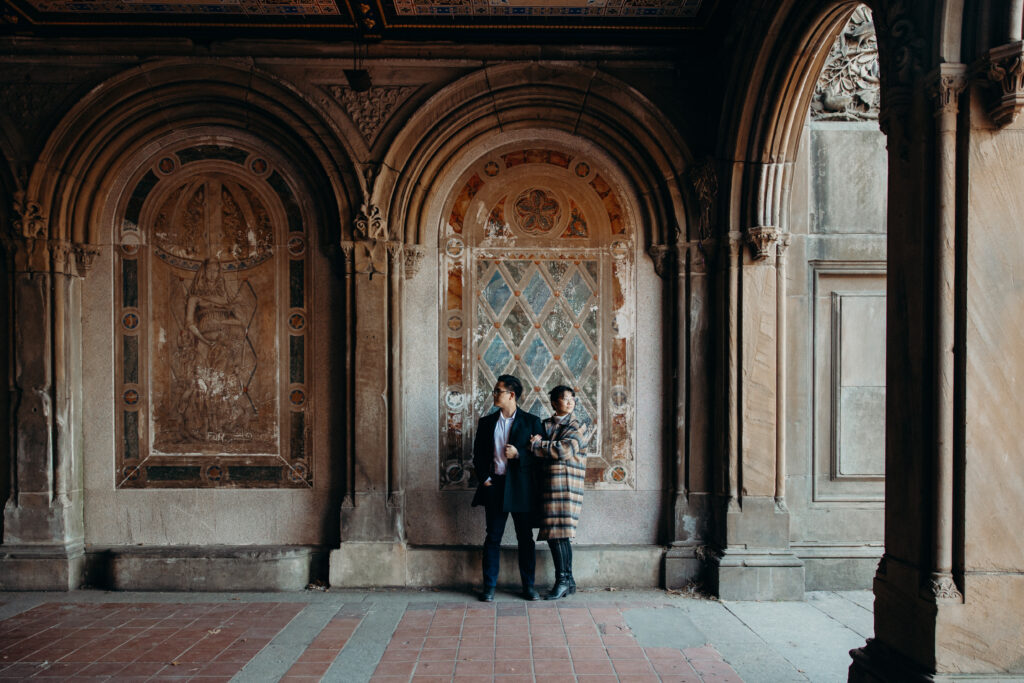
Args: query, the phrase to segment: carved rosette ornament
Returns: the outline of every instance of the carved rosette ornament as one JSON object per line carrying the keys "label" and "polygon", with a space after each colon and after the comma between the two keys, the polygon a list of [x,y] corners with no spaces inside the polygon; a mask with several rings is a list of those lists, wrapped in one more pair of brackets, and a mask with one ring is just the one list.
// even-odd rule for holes
{"label": "carved rosette ornament", "polygon": [[780,232],[777,227],[769,226],[759,226],[747,230],[747,238],[752,250],[753,257],[757,260],[765,259],[774,253],[774,245],[779,238]]}
{"label": "carved rosette ornament", "polygon": [[1019,41],[995,48],[989,52],[987,60],[987,75],[995,90],[989,110],[989,115],[1000,128],[1013,122],[1024,106],[1024,42]]}
{"label": "carved rosette ornament", "polygon": [[834,42],[817,84],[811,105],[811,117],[815,120],[859,121],[877,119],[879,114],[880,90],[879,64],[876,34],[870,10],[862,5],[856,9],[847,24]]}

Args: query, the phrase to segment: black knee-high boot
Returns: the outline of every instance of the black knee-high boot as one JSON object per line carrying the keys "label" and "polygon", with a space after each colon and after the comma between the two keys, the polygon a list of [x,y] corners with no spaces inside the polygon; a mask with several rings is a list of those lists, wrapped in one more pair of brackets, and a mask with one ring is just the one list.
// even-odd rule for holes
{"label": "black knee-high boot", "polygon": [[555,592],[557,587],[561,580],[562,571],[562,559],[560,539],[549,539],[548,544],[551,552],[554,572],[554,581],[550,591],[545,598],[550,600],[550,596]]}
{"label": "black knee-high boot", "polygon": [[[545,600],[557,600],[576,591],[571,576],[571,557],[568,539],[553,539],[548,541],[553,550],[553,556],[557,555],[557,563],[556,568],[557,580],[547,595]],[[557,551],[554,550],[557,544]]]}

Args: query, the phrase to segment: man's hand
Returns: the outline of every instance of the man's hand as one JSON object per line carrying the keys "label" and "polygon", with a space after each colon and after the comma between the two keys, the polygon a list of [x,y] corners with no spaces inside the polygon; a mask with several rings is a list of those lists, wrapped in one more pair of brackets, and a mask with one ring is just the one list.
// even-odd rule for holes
{"label": "man's hand", "polygon": [[482,485],[484,487],[489,487],[493,486],[491,479],[487,479]]}
{"label": "man's hand", "polygon": [[507,460],[518,459],[518,451],[514,445],[509,444],[505,446],[504,456]]}

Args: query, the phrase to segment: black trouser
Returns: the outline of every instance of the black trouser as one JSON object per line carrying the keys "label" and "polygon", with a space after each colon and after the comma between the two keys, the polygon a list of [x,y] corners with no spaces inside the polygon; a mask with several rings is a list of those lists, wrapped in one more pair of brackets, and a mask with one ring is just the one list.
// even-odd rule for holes
{"label": "black trouser", "polygon": [[[485,506],[486,522],[486,534],[483,555],[483,581],[485,586],[496,586],[500,565],[500,546],[509,514],[512,516],[518,542],[518,561],[522,585],[533,586],[535,579],[535,568],[536,564],[535,545],[531,523],[533,515],[528,512],[507,512],[503,510],[503,495],[498,495]],[[498,478],[494,485],[503,487],[505,483]]]}

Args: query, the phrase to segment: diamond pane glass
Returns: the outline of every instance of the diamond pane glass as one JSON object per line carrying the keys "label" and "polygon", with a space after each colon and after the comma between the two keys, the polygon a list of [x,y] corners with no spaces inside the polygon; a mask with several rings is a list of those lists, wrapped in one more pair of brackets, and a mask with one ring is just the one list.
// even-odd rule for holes
{"label": "diamond pane glass", "polygon": [[531,320],[519,301],[517,301],[503,323],[503,327],[507,330],[515,347],[521,346],[527,334],[533,326]]}
{"label": "diamond pane glass", "polygon": [[493,383],[481,372],[477,379],[476,391],[473,396],[473,408],[478,416],[483,416],[490,412],[493,407],[493,402],[491,392],[493,388]]}
{"label": "diamond pane glass", "polygon": [[550,289],[539,272],[535,272],[528,285],[523,292],[523,294],[535,315],[539,315],[552,294]]}
{"label": "diamond pane glass", "polygon": [[596,345],[597,341],[597,331],[598,327],[597,320],[597,305],[592,305],[588,314],[583,320],[581,325],[591,341]]}
{"label": "diamond pane glass", "polygon": [[500,336],[496,335],[488,347],[483,357],[484,361],[495,376],[503,374],[513,354],[509,351],[505,343]]}
{"label": "diamond pane glass", "polygon": [[584,309],[591,295],[591,289],[584,281],[579,272],[575,272],[563,289],[563,294],[565,299],[577,317],[579,316]]}
{"label": "diamond pane glass", "polygon": [[578,401],[574,411],[577,418],[581,424],[593,425],[593,420],[587,409],[582,402]]}
{"label": "diamond pane glass", "polygon": [[591,354],[589,350],[586,346],[580,339],[578,335],[574,335],[566,350],[563,359],[568,367],[577,377],[581,376],[582,372],[591,361]]}
{"label": "diamond pane glass", "polygon": [[515,284],[521,283],[525,274],[531,265],[531,262],[527,260],[511,260],[509,261],[505,261],[504,264],[512,279],[511,282]]}
{"label": "diamond pane glass", "polygon": [[568,378],[559,365],[556,365],[552,371],[548,381],[548,390],[560,385],[572,387],[576,384],[574,381]]}
{"label": "diamond pane glass", "polygon": [[551,275],[554,282],[559,283],[569,268],[569,264],[565,261],[560,260],[556,261],[549,261],[545,263],[548,271]]}
{"label": "diamond pane glass", "polygon": [[556,305],[547,317],[542,325],[545,331],[549,334],[556,344],[560,346],[563,340],[572,329],[573,325],[567,313],[562,305]]}
{"label": "diamond pane glass", "polygon": [[587,273],[591,276],[591,280],[595,283],[599,282],[598,281],[598,264],[594,261],[587,261],[583,263]]}
{"label": "diamond pane glass", "polygon": [[523,359],[530,370],[534,378],[539,379],[553,357],[540,337],[535,337],[529,345]]}
{"label": "diamond pane glass", "polygon": [[534,398],[533,402],[527,407],[527,411],[542,418],[546,417],[551,411],[549,406],[545,405],[538,396]]}
{"label": "diamond pane glass", "polygon": [[484,297],[495,313],[498,314],[512,295],[512,292],[505,282],[500,272],[496,271],[493,275],[484,290]]}

